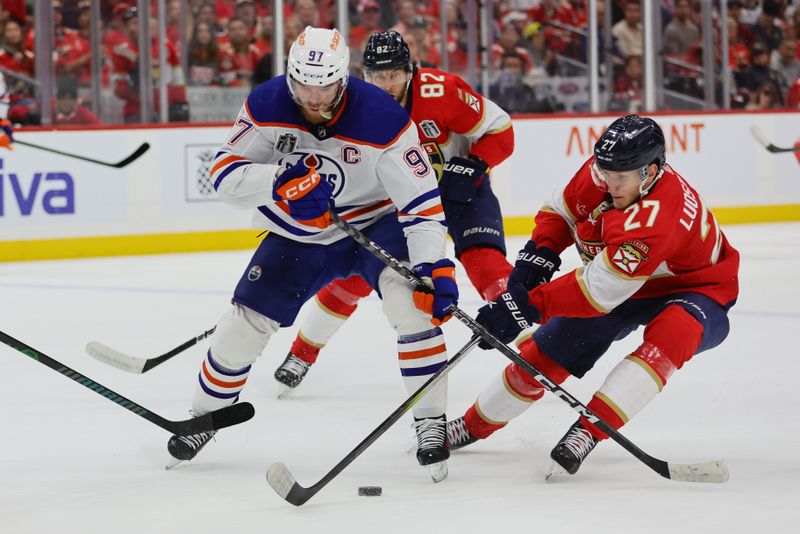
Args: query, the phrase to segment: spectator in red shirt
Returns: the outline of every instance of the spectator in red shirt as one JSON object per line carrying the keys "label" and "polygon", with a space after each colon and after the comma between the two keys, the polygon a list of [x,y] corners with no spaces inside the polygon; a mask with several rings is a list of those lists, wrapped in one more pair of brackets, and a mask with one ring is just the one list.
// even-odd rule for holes
{"label": "spectator in red shirt", "polygon": [[225,58],[213,34],[211,26],[205,22],[198,22],[193,29],[192,36],[188,46],[188,86],[200,86],[221,85],[225,60],[229,70],[233,68],[231,58]]}
{"label": "spectator in red shirt", "polygon": [[221,46],[223,53],[231,57],[233,64],[232,69],[223,75],[228,86],[245,87],[250,87],[253,81],[253,76],[256,66],[261,58],[261,54],[256,46],[251,42],[245,22],[235,17],[228,22],[228,42]]}
{"label": "spectator in red shirt", "polygon": [[499,70],[502,58],[507,54],[514,53],[519,56],[523,63],[523,77],[532,67],[532,61],[529,52],[518,45],[520,41],[520,36],[515,27],[509,24],[504,27],[501,32],[497,43],[492,46],[492,53],[494,68]]}
{"label": "spectator in red shirt", "polygon": [[234,17],[240,19],[244,22],[248,32],[249,37],[252,39],[256,36],[257,12],[255,4],[252,0],[237,0],[234,12]]}
{"label": "spectator in red shirt", "polygon": [[[23,77],[34,78],[35,60],[33,52],[25,48],[22,27],[15,19],[9,19],[3,29],[3,44],[0,48],[0,66],[9,71],[18,73]],[[35,91],[34,86],[20,77],[16,77],[6,74],[5,78],[11,104],[22,102],[32,99]]]}
{"label": "spectator in red shirt", "polygon": [[60,79],[55,102],[53,122],[57,125],[97,125],[102,123],[91,110],[83,106],[79,99],[77,90],[78,80],[70,76]]}
{"label": "spectator in red shirt", "polygon": [[376,0],[361,0],[357,8],[360,24],[353,26],[350,31],[350,37],[348,43],[351,48],[356,48],[361,49],[369,36],[384,29],[380,27],[381,9],[379,2]]}
{"label": "spectator in red shirt", "polygon": [[615,110],[624,111],[635,113],[639,111],[643,102],[642,81],[642,60],[641,56],[635,55],[630,55],[625,58],[624,69],[614,81],[614,89],[613,100],[610,107]]}

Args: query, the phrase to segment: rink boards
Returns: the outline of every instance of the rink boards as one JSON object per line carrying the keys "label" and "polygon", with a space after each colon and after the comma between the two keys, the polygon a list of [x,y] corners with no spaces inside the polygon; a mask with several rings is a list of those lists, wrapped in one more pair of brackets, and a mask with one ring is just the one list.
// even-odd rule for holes
{"label": "rink boards", "polygon": [[[0,153],[0,261],[254,248],[259,230],[250,227],[251,213],[226,206],[215,197],[209,174],[210,161],[230,131],[227,125],[205,125],[185,127],[20,131],[18,139],[110,162],[119,161],[146,141],[152,149],[124,169],[108,168],[18,145],[15,151]],[[699,190],[722,224],[800,220],[800,153],[769,154],[751,135],[751,125],[758,125],[770,142],[781,147],[800,145],[800,113],[741,113],[655,114],[666,135],[668,161]],[[516,150],[511,158],[493,170],[492,179],[504,212],[506,231],[511,235],[529,234],[537,208],[570,178],[591,152],[591,146],[614,116],[525,116],[515,118]]]}

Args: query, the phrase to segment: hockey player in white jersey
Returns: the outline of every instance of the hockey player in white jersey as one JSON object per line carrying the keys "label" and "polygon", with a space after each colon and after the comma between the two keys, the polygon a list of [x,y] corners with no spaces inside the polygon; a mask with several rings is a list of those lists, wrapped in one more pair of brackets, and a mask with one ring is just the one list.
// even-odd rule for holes
{"label": "hockey player in white jersey", "polygon": [[[450,318],[446,309],[458,299],[453,262],[444,257],[444,217],[434,172],[421,148],[416,128],[403,108],[381,89],[355,78],[348,83],[349,49],[338,31],[307,27],[290,48],[286,75],[275,78],[256,88],[248,97],[225,144],[217,151],[211,173],[215,189],[225,202],[241,209],[255,209],[255,224],[269,230],[253,256],[235,290],[231,309],[221,317],[200,372],[191,410],[198,416],[236,402],[246,382],[251,366],[278,328],[292,325],[302,304],[333,279],[359,274],[382,296],[384,312],[396,332],[401,376],[411,393],[447,362],[445,343],[439,325]],[[419,464],[428,466],[435,482],[445,478],[448,453],[445,435],[446,385],[444,381],[414,406]],[[432,298],[415,298],[412,286],[329,222],[328,208],[332,205],[336,212],[396,257],[409,261],[416,273],[429,282]],[[187,437],[173,436],[168,443],[169,453],[178,460],[192,459],[214,434],[210,432]]]}

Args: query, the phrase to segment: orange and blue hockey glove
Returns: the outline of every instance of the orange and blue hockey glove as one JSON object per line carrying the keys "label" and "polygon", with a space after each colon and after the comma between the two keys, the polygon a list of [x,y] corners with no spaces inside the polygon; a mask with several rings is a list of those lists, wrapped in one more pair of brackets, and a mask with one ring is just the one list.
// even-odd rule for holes
{"label": "orange and blue hockey glove", "polygon": [[459,295],[455,279],[455,265],[450,259],[441,259],[434,263],[423,263],[414,267],[414,272],[431,288],[427,292],[416,288],[413,295],[414,305],[422,311],[431,315],[431,323],[438,326],[450,319],[452,315],[448,311],[450,306],[457,304]]}
{"label": "orange and blue hockey glove", "polygon": [[283,200],[287,202],[290,216],[303,224],[320,228],[325,228],[331,224],[330,216],[328,210],[331,204],[332,185],[320,176],[315,167],[308,167],[301,161],[286,170],[276,178],[273,188],[273,198],[277,201]]}
{"label": "orange and blue hockey glove", "polygon": [[5,148],[9,150],[13,150],[13,130],[11,122],[7,119],[2,119],[0,122],[0,147]]}

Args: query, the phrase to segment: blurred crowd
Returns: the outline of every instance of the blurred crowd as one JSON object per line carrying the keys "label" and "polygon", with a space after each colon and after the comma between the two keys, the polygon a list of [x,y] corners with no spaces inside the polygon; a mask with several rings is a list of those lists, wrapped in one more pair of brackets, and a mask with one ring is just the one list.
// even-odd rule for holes
{"label": "blurred crowd", "polygon": [[[153,37],[153,74],[166,77],[170,120],[188,120],[187,87],[251,87],[273,77],[273,2],[265,0],[166,0],[167,64],[159,66],[158,37]],[[490,97],[511,113],[552,112],[564,110],[560,92],[576,91],[576,84],[551,84],[552,80],[587,77],[587,16],[585,0],[500,0],[493,3]],[[722,22],[717,1],[713,11],[715,62],[721,61],[721,26],[726,23],[729,51],[727,60],[732,72],[732,107],[749,109],[800,108],[800,7],[800,0],[727,0],[728,18]],[[442,36],[440,1],[400,0],[349,0],[349,44],[352,49],[353,75],[360,76],[361,49],[370,33],[386,29],[398,30],[409,44],[414,60],[423,66],[443,67],[445,58],[448,70],[465,76],[468,58],[466,0],[450,0],[444,4],[447,32]],[[86,101],[92,79],[90,38],[91,8],[90,0],[54,0],[53,4],[55,81],[53,121],[62,124],[83,124],[97,122]],[[643,59],[642,12],[639,0],[598,0],[602,75],[612,82],[605,92],[608,109],[635,111],[641,110]],[[141,121],[139,58],[139,18],[136,1],[101,0],[101,88],[122,103],[122,121]],[[17,123],[38,122],[32,0],[2,0],[0,11],[0,68],[4,72],[12,103],[10,118]],[[664,88],[699,99],[703,99],[701,0],[656,0],[661,13]],[[304,26],[334,27],[336,4],[333,0],[285,0],[283,14],[286,52]],[[155,5],[152,1],[151,36],[159,35]],[[609,36],[602,30],[607,9],[613,22]],[[158,91],[153,98],[158,113]]]}

